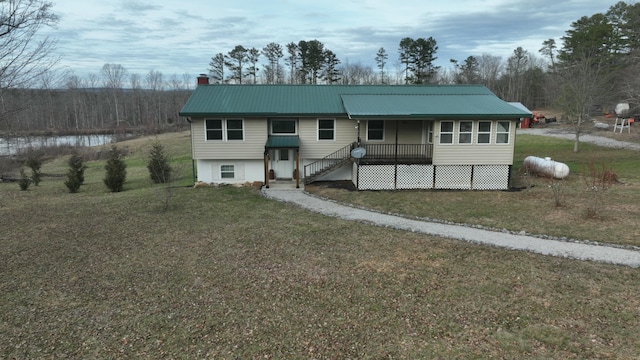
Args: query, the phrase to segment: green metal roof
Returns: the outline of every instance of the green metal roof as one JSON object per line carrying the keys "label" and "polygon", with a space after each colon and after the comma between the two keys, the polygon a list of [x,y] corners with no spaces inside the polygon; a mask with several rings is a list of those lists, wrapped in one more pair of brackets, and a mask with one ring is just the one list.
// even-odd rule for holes
{"label": "green metal roof", "polygon": [[382,117],[411,118],[415,117],[422,118],[476,118],[480,116],[490,118],[517,118],[531,115],[529,113],[509,104],[492,95],[459,95],[455,96],[449,95],[342,95],[343,102],[349,116],[353,118],[369,118]]}
{"label": "green metal roof", "polygon": [[270,149],[268,148],[300,148],[300,142],[298,136],[269,136],[264,148]]}
{"label": "green metal roof", "polygon": [[180,116],[192,117],[265,116],[269,117],[284,116],[334,116],[371,117],[453,117],[458,114],[470,117],[514,118],[530,116],[530,114],[501,100],[485,87],[480,85],[314,85],[200,85],[195,90],[181,111]]}

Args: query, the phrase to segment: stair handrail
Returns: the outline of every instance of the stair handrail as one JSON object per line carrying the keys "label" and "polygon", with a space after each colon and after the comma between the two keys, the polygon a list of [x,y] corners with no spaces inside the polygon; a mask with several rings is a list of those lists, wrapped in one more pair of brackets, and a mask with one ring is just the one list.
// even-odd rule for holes
{"label": "stair handrail", "polygon": [[305,179],[310,178],[339,163],[350,158],[351,156],[351,150],[356,147],[356,143],[354,142],[328,155],[323,158],[304,166],[304,173]]}

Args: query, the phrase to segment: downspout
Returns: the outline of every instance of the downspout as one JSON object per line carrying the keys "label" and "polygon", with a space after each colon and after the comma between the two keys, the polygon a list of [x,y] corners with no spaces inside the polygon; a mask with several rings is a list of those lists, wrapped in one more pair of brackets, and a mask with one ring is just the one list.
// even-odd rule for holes
{"label": "downspout", "polygon": [[190,118],[188,117],[185,119],[189,122],[190,134],[191,149],[192,157],[192,175],[193,183],[195,184],[197,180],[196,169],[195,161],[193,157],[194,153],[193,146],[193,130]]}
{"label": "downspout", "polygon": [[265,182],[265,186],[268,190],[269,186],[269,152],[267,148],[265,146],[264,159],[264,172]]}
{"label": "downspout", "polygon": [[300,188],[300,174],[299,167],[300,161],[299,148],[297,148],[296,151],[296,168],[295,175],[296,184],[296,188]]}

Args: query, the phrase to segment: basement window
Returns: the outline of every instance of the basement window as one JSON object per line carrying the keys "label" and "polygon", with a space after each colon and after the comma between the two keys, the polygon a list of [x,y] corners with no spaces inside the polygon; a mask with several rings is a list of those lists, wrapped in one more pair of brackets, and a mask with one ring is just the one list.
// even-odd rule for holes
{"label": "basement window", "polygon": [[221,178],[224,179],[234,179],[235,177],[235,166],[233,165],[221,165],[220,170]]}

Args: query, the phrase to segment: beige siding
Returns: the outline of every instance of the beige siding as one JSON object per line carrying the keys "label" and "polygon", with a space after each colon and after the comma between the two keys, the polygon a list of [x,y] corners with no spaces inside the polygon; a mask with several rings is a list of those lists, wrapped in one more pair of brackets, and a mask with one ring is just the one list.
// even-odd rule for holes
{"label": "beige siding", "polygon": [[[298,130],[300,138],[300,154],[302,159],[320,159],[356,141],[357,137],[356,121],[345,118],[335,118],[335,127],[334,140],[318,140],[318,118],[300,118]],[[327,117],[322,119],[332,119]]]}
{"label": "beige siding", "polygon": [[395,144],[396,138],[396,128],[398,131],[398,144],[423,144],[424,125],[424,121],[420,120],[385,120],[384,125],[384,141],[375,140],[367,141],[367,121],[362,120],[361,123],[361,138],[363,142],[375,144]]}
{"label": "beige siding", "polygon": [[262,159],[264,156],[264,147],[266,143],[268,131],[267,126],[267,122],[265,118],[245,118],[243,123],[244,129],[244,140],[240,141],[207,141],[205,134],[205,126],[204,119],[191,119],[193,155],[193,159]]}
{"label": "beige siding", "polygon": [[474,122],[473,140],[472,144],[457,144],[458,134],[458,126],[456,121],[454,125],[454,144],[440,144],[439,139],[440,122],[436,122],[434,130],[435,135],[434,142],[434,152],[433,165],[513,165],[515,133],[515,127],[516,123],[512,121],[510,127],[509,144],[496,144],[496,123],[494,120],[492,126],[491,140],[491,144],[477,144],[477,122]]}

